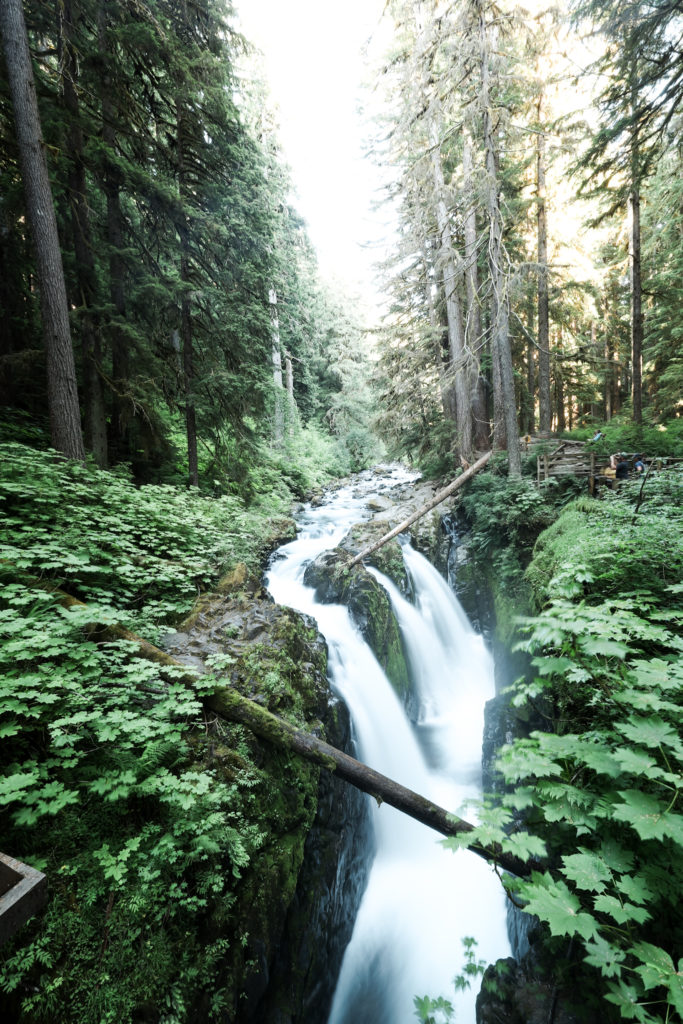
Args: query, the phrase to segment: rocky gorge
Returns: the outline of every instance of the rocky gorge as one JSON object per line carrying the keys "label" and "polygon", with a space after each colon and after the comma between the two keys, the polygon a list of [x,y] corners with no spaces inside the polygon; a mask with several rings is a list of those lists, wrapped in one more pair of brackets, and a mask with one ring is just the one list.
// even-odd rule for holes
{"label": "rocky gorge", "polygon": [[[325,1024],[332,992],[367,877],[368,852],[372,842],[366,798],[328,773],[269,750],[268,746],[223,725],[230,734],[214,747],[214,756],[229,773],[237,770],[234,749],[245,743],[260,772],[267,810],[259,824],[268,837],[243,876],[228,920],[207,920],[207,928],[230,928],[224,973],[231,978],[233,1019],[248,1024],[264,1021],[275,1024]],[[211,660],[229,672],[232,686],[279,715],[292,716],[341,750],[353,749],[347,709],[328,685],[326,649],[312,618],[274,604],[260,583],[238,570],[217,595],[205,601],[167,642],[166,649],[180,660],[204,669]],[[344,604],[410,714],[415,714],[406,650],[385,590],[362,566],[348,572],[348,559],[429,500],[437,489],[431,485],[401,483],[372,492],[373,477],[370,473],[353,485],[365,491],[365,520],[351,523],[337,547],[312,559],[303,577],[321,603]],[[412,544],[448,577],[471,619],[494,642],[493,602],[478,579],[467,556],[467,533],[454,508],[434,509],[411,529]],[[531,986],[524,968],[508,967],[502,984],[510,990],[494,1004],[480,997],[477,1020],[517,1023],[516,993]],[[504,698],[498,697],[489,708],[484,738],[485,760],[490,762],[496,745],[521,724],[512,720]],[[398,541],[390,541],[369,560],[407,596],[412,589]],[[499,686],[506,674],[498,672]]]}

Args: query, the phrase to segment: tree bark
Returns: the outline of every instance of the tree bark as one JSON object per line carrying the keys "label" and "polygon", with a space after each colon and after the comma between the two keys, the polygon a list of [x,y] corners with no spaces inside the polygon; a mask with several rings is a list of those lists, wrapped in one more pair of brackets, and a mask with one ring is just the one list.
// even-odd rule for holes
{"label": "tree bark", "polygon": [[[630,191],[628,201],[629,253],[629,268],[631,307],[631,346],[632,374],[631,391],[634,423],[642,424],[642,362],[643,334],[641,254],[640,195],[640,148],[637,121],[632,130],[630,150]],[[636,56],[634,54],[631,65],[631,114],[635,117],[638,99]]]}
{"label": "tree bark", "polygon": [[508,277],[504,266],[505,256],[503,241],[503,226],[500,205],[498,173],[498,150],[492,118],[490,90],[490,54],[483,0],[475,0],[478,14],[479,38],[480,90],[479,99],[483,121],[486,164],[486,191],[489,226],[489,258],[493,296],[492,315],[492,358],[499,371],[500,395],[502,406],[494,417],[504,422],[509,471],[511,478],[521,476],[521,461],[512,358],[509,338]]}
{"label": "tree bark", "polygon": [[[189,230],[186,211],[181,208],[179,229],[180,245],[180,277],[182,289],[180,314],[181,318],[181,336],[183,356],[183,383],[188,461],[188,481],[191,486],[199,486],[196,415],[194,385],[194,360],[191,304],[190,293]],[[181,205],[184,204],[187,194],[185,140],[186,124],[188,115],[184,99],[180,97],[176,103],[177,126],[177,161],[178,189]]]}
{"label": "tree bark", "polygon": [[269,295],[271,328],[271,360],[274,388],[273,444],[275,448],[281,448],[284,440],[284,414],[283,401],[284,395],[280,338],[277,302],[277,294],[275,289],[270,289]]}
{"label": "tree bark", "polygon": [[638,424],[642,423],[642,362],[643,334],[641,254],[640,201],[640,192],[636,184],[629,195],[629,253],[631,310],[632,389],[633,421]]}
{"label": "tree bark", "polygon": [[[194,383],[194,359],[190,295],[188,291],[184,289],[181,301],[181,332],[183,359],[183,380],[185,404],[185,414],[188,460],[188,481],[191,486],[199,487],[197,434]],[[187,233],[185,229],[181,233],[181,250],[180,273],[181,282],[187,286],[189,282],[189,269]]]}
{"label": "tree bark", "polygon": [[451,407],[448,383],[445,377],[444,368],[444,360],[442,354],[442,326],[439,319],[432,288],[433,277],[431,272],[433,267],[430,257],[430,247],[422,230],[422,226],[418,225],[421,235],[421,243],[424,272],[424,292],[429,316],[431,348],[438,378],[438,383],[442,412],[446,421],[453,420],[454,411]]}
{"label": "tree bark", "polygon": [[614,358],[613,345],[610,340],[609,331],[606,331],[604,348],[605,360],[604,398],[605,414],[605,423],[609,422],[613,416],[614,408],[614,369],[613,360]]}
{"label": "tree bark", "polygon": [[377,541],[356,555],[348,564],[348,568],[352,568],[390,540],[397,536],[425,514],[437,506],[458,489],[480,470],[484,467],[491,457],[493,452],[488,451],[471,466],[444,489],[439,492],[430,501]]}
{"label": "tree bark", "polygon": [[525,429],[528,434],[533,434],[535,427],[535,399],[536,387],[535,360],[533,340],[534,320],[534,306],[533,295],[530,291],[528,309],[526,371],[527,371],[526,382],[527,393],[526,398],[526,420]]}
{"label": "tree bark", "polygon": [[290,441],[294,436],[295,426],[297,419],[297,407],[294,392],[293,363],[291,353],[285,351],[285,375],[287,399],[287,434]]}
{"label": "tree bark", "polygon": [[82,339],[86,432],[86,437],[96,463],[101,469],[107,466],[107,439],[105,405],[100,370],[102,362],[102,345],[99,318],[95,310],[99,304],[93,241],[87,193],[83,134],[80,121],[80,106],[77,88],[78,66],[74,38],[75,30],[72,0],[61,0],[59,37],[62,48],[63,86],[65,108],[69,116],[68,140],[70,160],[68,184],[77,279],[78,303],[81,307],[80,320]]}
{"label": "tree bark", "polygon": [[[545,155],[546,147],[545,136],[540,129],[537,138],[536,166],[537,170],[537,223],[538,299],[538,375],[539,397],[539,431],[541,435],[549,435],[551,428],[551,398],[549,332],[549,302],[546,203]],[[540,127],[542,112],[542,96],[538,102],[538,118]]]}
{"label": "tree bark", "polygon": [[[561,359],[555,360],[554,385],[556,404],[556,429],[558,433],[564,432],[566,428],[565,405],[564,383],[563,374],[563,365]],[[562,332],[560,331],[557,347],[558,349],[558,355],[562,355],[563,344],[562,343]]]}
{"label": "tree bark", "polygon": [[124,246],[124,221],[121,204],[120,189],[120,173],[115,165],[114,156],[117,150],[116,108],[114,100],[114,77],[111,71],[111,55],[109,42],[108,21],[112,0],[100,0],[97,15],[98,43],[99,56],[103,66],[100,95],[102,127],[102,138],[105,148],[103,183],[107,212],[106,220],[109,255],[109,291],[114,313],[114,318],[108,331],[111,342],[113,392],[112,399],[112,431],[123,454],[127,446],[127,411],[123,396],[128,386],[129,365],[127,344],[122,327],[126,317],[126,309],[123,250]]}
{"label": "tree bark", "polygon": [[474,446],[477,451],[485,451],[490,445],[490,427],[486,410],[486,385],[481,373],[481,353],[484,343],[479,293],[478,250],[472,145],[468,132],[463,131],[463,171],[466,207],[464,218],[465,258],[465,272],[467,308],[465,339],[468,352],[471,358],[471,405],[473,420]]}
{"label": "tree bark", "polygon": [[471,390],[467,383],[470,373],[469,358],[466,352],[462,306],[460,298],[459,287],[461,275],[453,242],[445,196],[445,184],[436,127],[432,121],[430,128],[432,151],[432,168],[435,209],[441,244],[440,260],[446,307],[449,343],[450,371],[453,378],[458,448],[461,454],[468,459],[472,457],[473,439],[471,404]]}
{"label": "tree bark", "polygon": [[48,399],[52,445],[67,457],[79,461],[85,460],[74,358],[70,332],[67,296],[56,220],[42,135],[26,27],[20,0],[3,0],[0,4],[0,31],[2,35],[8,79],[14,112],[28,219],[35,244],[36,260],[41,299],[42,323],[47,365]]}

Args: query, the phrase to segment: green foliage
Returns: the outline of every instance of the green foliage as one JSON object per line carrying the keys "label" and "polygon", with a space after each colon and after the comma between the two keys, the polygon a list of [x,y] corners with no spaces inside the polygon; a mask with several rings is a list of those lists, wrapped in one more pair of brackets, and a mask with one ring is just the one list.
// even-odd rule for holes
{"label": "green foliage", "polygon": [[643,488],[641,508],[633,517],[643,481],[630,481],[615,494],[611,492],[600,502],[581,499],[568,506],[558,520],[541,535],[535,548],[533,561],[527,570],[526,577],[540,606],[553,596],[616,595],[634,590],[646,592],[661,598],[667,586],[678,581],[683,570],[683,554],[680,543],[681,517],[676,507],[683,496],[683,483],[678,472],[671,470],[649,477]]}
{"label": "green foliage", "polygon": [[473,541],[477,554],[486,558],[506,548],[512,548],[522,563],[528,556],[539,533],[553,520],[555,513],[541,491],[529,481],[524,479],[510,481],[492,474],[474,479],[462,497],[462,504],[465,514],[473,529]]}
{"label": "green foliage", "polygon": [[[203,488],[212,480],[250,500],[256,456],[271,433],[273,328],[269,292],[277,292],[282,352],[292,355],[295,399],[304,423],[323,424],[340,444],[348,465],[356,468],[372,457],[371,400],[364,383],[367,355],[353,299],[329,294],[323,286],[305,224],[290,204],[292,185],[278,146],[268,97],[258,93],[247,64],[246,44],[231,27],[232,7],[223,0],[200,0],[189,6],[142,0],[133,8],[76,0],[56,18],[42,3],[25,4],[29,38],[39,55],[34,64],[47,154],[63,249],[62,258],[72,309],[72,331],[87,447],[95,447],[91,419],[99,427],[98,461],[131,464],[137,481],[180,484],[187,476],[185,452],[190,441],[186,412],[193,412]],[[0,404],[25,412],[45,426],[47,388],[40,328],[40,311],[7,90],[0,93],[0,304],[7,313],[0,324]],[[75,176],[84,172],[76,193],[90,213],[82,241],[92,258],[92,267],[77,256],[71,212]],[[4,439],[46,444],[29,427]],[[99,397],[90,386],[89,361],[96,363]],[[66,103],[62,80],[72,86],[72,102]],[[236,63],[245,68],[243,80],[237,81]]]}
{"label": "green foliage", "polygon": [[[272,526],[264,510],[247,512],[239,498],[214,498],[171,486],[135,488],[124,475],[97,471],[15,444],[3,445],[0,487],[0,737],[0,809],[4,849],[49,874],[50,897],[47,909],[2,949],[0,976],[3,1007],[21,1022],[52,1024],[55,1020],[120,1024],[142,1019],[184,1022],[200,1000],[206,1020],[223,1019],[230,1003],[226,919],[234,905],[238,883],[262,849],[266,827],[303,820],[304,812],[293,798],[291,812],[272,799],[272,779],[254,766],[250,744],[227,728],[211,730],[203,720],[201,697],[216,681],[141,658],[136,643],[93,631],[93,625],[125,621],[147,638],[154,638],[161,624],[188,609],[197,592],[237,559],[255,567]],[[281,701],[280,690],[299,685],[294,653],[268,668],[265,656],[253,670],[251,685]],[[87,600],[87,606],[64,607],[55,584]],[[302,699],[293,695],[286,705],[292,714],[302,713]],[[306,771],[297,780],[307,804]]]}
{"label": "green foliage", "polygon": [[[428,996],[420,997],[414,997],[415,1015],[422,1024],[447,1024],[455,1019],[455,1010],[452,1003],[443,997],[433,998]],[[486,963],[483,959],[476,960],[476,939],[468,936],[461,939],[465,960],[461,972],[453,978],[453,982],[456,992],[470,989],[472,981],[484,975]]]}
{"label": "green foliage", "polygon": [[646,462],[655,457],[683,457],[683,422],[674,418],[658,424],[645,423],[640,425],[634,423],[626,417],[615,416],[605,425],[592,424],[590,428],[578,428],[565,436],[578,440],[590,441],[598,428],[604,433],[603,438],[590,444],[590,450],[607,459],[613,452],[642,453],[645,457]]}
{"label": "green foliage", "polygon": [[[173,618],[188,610],[200,589],[206,587],[228,565],[241,560],[255,567],[271,526],[263,513],[247,511],[238,497],[209,498],[196,491],[164,485],[135,488],[122,471],[108,473],[65,461],[55,453],[40,453],[26,446],[1,445],[2,473],[0,480],[0,556],[4,563],[37,577],[55,580],[75,596],[114,607],[122,620],[136,629]],[[271,501],[269,513],[285,510],[284,495]]]}
{"label": "green foliage", "polygon": [[498,634],[502,639],[510,635],[514,615],[528,605],[529,598],[523,577],[524,568],[530,559],[533,545],[540,532],[554,519],[556,512],[549,499],[549,493],[540,491],[525,478],[510,481],[494,473],[487,473],[473,479],[461,495],[460,504],[465,520],[471,530],[471,549],[479,571],[491,580],[495,603]]}
{"label": "green foliage", "polygon": [[422,1024],[447,1024],[454,1019],[454,1009],[452,1003],[447,1000],[443,997],[433,998],[428,996],[420,997],[414,997],[415,1015]]}
{"label": "green foliage", "polygon": [[544,924],[548,941],[570,938],[577,944],[589,975],[583,983],[589,991],[596,988],[618,1016],[651,1024],[675,1019],[683,1004],[679,956],[683,935],[677,908],[683,888],[683,743],[680,731],[680,709],[683,696],[683,609],[680,604],[683,561],[680,545],[681,505],[671,501],[672,474],[662,474],[661,488],[654,490],[652,512],[641,509],[636,517],[627,491],[605,503],[574,503],[540,539],[527,574],[542,612],[520,620],[521,646],[532,658],[533,676],[514,687],[513,703],[533,706],[548,726],[502,749],[498,766],[509,788],[501,800],[485,806],[472,841],[495,842],[538,865],[528,880],[505,879],[513,898]]}

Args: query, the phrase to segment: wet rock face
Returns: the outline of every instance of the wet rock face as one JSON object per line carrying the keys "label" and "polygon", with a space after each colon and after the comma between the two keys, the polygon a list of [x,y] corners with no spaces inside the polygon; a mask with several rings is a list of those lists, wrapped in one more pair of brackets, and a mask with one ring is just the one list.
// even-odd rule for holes
{"label": "wet rock face", "polygon": [[538,965],[526,958],[521,962],[509,958],[498,961],[486,970],[479,995],[476,1002],[476,1024],[547,1024],[551,1021],[555,1024],[585,1024],[589,1020],[596,1020],[593,1016],[587,1017],[583,1015],[580,1008],[571,1004],[580,994],[558,988],[550,978],[545,978],[540,974]]}
{"label": "wet rock face", "polygon": [[[252,765],[255,825],[264,835],[242,876],[229,911],[219,906],[207,909],[206,935],[225,937],[228,948],[218,973],[229,996],[225,1024],[325,1024],[343,954],[366,882],[367,850],[371,835],[367,799],[360,792],[293,755],[284,754],[226,722],[211,745],[212,766],[219,777],[232,781],[245,769],[245,746]],[[165,648],[184,662],[204,670],[212,658],[222,662],[221,674],[239,691],[279,714],[295,718],[336,746],[353,754],[348,711],[330,692],[326,668],[326,647],[313,619],[274,604],[246,574],[238,573],[230,587],[201,601],[179,630],[166,638]],[[210,992],[188,1014],[196,1024],[209,1018]]]}
{"label": "wet rock face", "polygon": [[[390,578],[404,595],[409,594],[411,586],[407,575],[399,542],[395,539],[385,544],[366,558],[365,561]],[[347,552],[353,557],[383,537],[392,528],[386,522],[375,520],[354,525],[341,542],[339,546],[341,550]]]}
{"label": "wet rock face", "polygon": [[411,684],[402,637],[387,594],[375,578],[360,565],[350,570],[346,568],[346,559],[339,551],[325,552],[307,567],[304,578],[306,584],[315,588],[317,600],[323,603],[345,604],[353,620],[366,640],[396,691],[403,701],[409,700]]}
{"label": "wet rock face", "polygon": [[[321,771],[318,792],[318,806],[315,820],[306,840],[303,863],[265,994],[255,1006],[247,1024],[323,1024],[327,1021],[342,958],[351,934],[369,870],[372,836],[367,797],[329,773]],[[353,755],[348,711],[342,703],[334,702],[325,723],[329,742]]]}
{"label": "wet rock face", "polygon": [[494,624],[493,600],[490,590],[471,554],[470,534],[463,524],[456,511],[447,513],[442,520],[442,529],[447,550],[445,574],[451,587],[475,629],[487,637],[492,636]]}

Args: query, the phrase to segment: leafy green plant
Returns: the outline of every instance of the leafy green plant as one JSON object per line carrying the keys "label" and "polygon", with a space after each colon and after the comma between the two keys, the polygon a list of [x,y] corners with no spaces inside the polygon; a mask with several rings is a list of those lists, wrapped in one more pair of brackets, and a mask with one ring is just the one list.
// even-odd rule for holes
{"label": "leafy green plant", "polygon": [[[136,488],[123,472],[107,473],[68,463],[54,455],[11,444],[4,445],[0,497],[0,807],[4,850],[49,873],[51,898],[43,915],[34,919],[1,951],[0,979],[3,1007],[22,1023],[51,1024],[57,1020],[121,1024],[146,1017],[168,1023],[184,1021],[200,1000],[205,1020],[224,1019],[229,999],[225,969],[229,929],[222,927],[233,906],[238,885],[262,850],[271,815],[289,823],[288,810],[259,796],[269,777],[254,765],[251,746],[238,731],[204,722],[201,699],[216,681],[141,658],[137,644],[93,628],[123,621],[149,640],[191,605],[199,588],[208,586],[236,559],[255,565],[274,528],[266,510],[246,509],[237,497],[212,498],[169,485]],[[65,608],[57,586],[88,603]],[[276,695],[281,676],[273,669],[264,684]],[[294,657],[283,657],[284,672],[295,672]],[[287,707],[301,708],[301,700],[291,695]],[[295,806],[290,816],[303,821],[302,808]],[[226,654],[222,667],[230,668],[235,659]],[[255,665],[254,686],[263,682]]]}
{"label": "leafy green plant", "polygon": [[584,966],[587,990],[596,989],[618,1017],[652,1024],[676,1020],[683,1010],[682,962],[677,962],[683,939],[677,907],[683,887],[683,744],[680,733],[680,709],[683,696],[680,522],[679,506],[661,501],[655,512],[633,518],[633,505],[625,495],[606,505],[574,503],[541,538],[527,575],[543,611],[519,620],[520,646],[530,654],[533,674],[513,688],[512,703],[533,706],[547,727],[502,749],[498,764],[508,788],[502,797],[485,803],[473,838],[515,853],[535,868],[528,879],[504,879],[512,900],[543,923],[547,944],[572,939]]}
{"label": "leafy green plant", "polygon": [[0,479],[0,558],[12,574],[24,569],[31,576],[55,580],[78,598],[114,606],[122,619],[136,630],[186,613],[195,598],[226,566],[242,560],[255,567],[272,530],[270,514],[284,509],[274,501],[267,510],[247,510],[240,499],[227,496],[212,499],[193,491],[168,485],[135,487],[124,475],[100,471],[63,460],[55,453],[41,453],[23,445],[0,445],[2,472]]}
{"label": "leafy green plant", "polygon": [[[425,996],[414,998],[415,1016],[424,1024],[446,1024],[455,1019],[455,1009],[452,1003],[442,996],[435,998]],[[454,977],[453,982],[456,992],[470,989],[473,980],[484,975],[486,965],[485,961],[476,959],[476,952],[477,942],[475,938],[468,936],[461,939],[465,960],[463,966],[459,974]]]}

